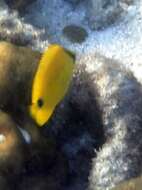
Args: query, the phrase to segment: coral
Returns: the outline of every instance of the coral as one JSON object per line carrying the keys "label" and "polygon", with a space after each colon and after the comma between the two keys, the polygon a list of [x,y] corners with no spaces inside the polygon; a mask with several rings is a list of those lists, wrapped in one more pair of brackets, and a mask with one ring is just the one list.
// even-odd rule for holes
{"label": "coral", "polygon": [[[121,13],[124,11],[122,6],[121,5],[122,0],[91,0],[87,2],[88,7],[87,16],[90,23],[90,27],[93,29],[97,29],[96,30],[104,28],[109,25],[114,23],[117,19],[121,17]],[[127,3],[125,2],[123,1],[123,3]]]}
{"label": "coral", "polygon": [[94,158],[92,162],[92,167],[89,179],[90,183],[89,188],[90,190],[94,190],[110,189],[120,182],[139,175],[141,174],[141,155],[142,149],[141,134],[142,112],[141,108],[142,102],[141,97],[142,89],[140,84],[130,71],[126,70],[124,66],[119,62],[112,59],[108,59],[96,54],[91,55],[82,57],[81,63],[86,63],[91,60],[92,65],[93,66],[89,65],[88,72],[93,75],[94,85],[98,90],[99,98],[98,100],[99,104],[103,110],[102,115],[104,128],[104,132],[106,136],[106,141],[103,146],[98,152]]}
{"label": "coral", "polygon": [[5,1],[8,5],[11,9],[12,8],[17,9],[21,11],[26,7],[28,6],[36,0],[23,0],[25,1],[21,0],[5,0]]}
{"label": "coral", "polygon": [[119,185],[115,188],[112,189],[114,190],[131,190],[129,189],[134,190],[141,190],[142,185],[142,181],[141,176],[140,177],[129,180],[128,180],[125,182]]}

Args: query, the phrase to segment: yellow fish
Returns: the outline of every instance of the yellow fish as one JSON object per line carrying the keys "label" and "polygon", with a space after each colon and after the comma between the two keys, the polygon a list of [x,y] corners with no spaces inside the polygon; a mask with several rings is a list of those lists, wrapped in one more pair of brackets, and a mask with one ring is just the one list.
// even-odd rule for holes
{"label": "yellow fish", "polygon": [[54,44],[55,45],[50,45],[43,55],[39,63],[38,68],[33,81],[32,92],[32,103],[30,107],[30,113],[31,117],[35,120],[38,125],[41,126],[45,124],[51,116],[55,108],[63,98],[65,95],[68,89],[73,73],[74,66],[75,60],[75,55],[71,52],[58,45]]}

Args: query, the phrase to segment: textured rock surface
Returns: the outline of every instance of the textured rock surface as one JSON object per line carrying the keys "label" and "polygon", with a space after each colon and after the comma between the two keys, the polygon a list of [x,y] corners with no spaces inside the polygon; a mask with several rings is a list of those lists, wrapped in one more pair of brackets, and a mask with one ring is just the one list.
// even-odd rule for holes
{"label": "textured rock surface", "polygon": [[91,54],[88,58],[82,58],[82,62],[86,63],[91,55],[91,60],[92,68],[90,64],[90,68],[94,79],[94,85],[96,85],[98,90],[99,96],[99,100],[100,104],[103,109],[103,120],[104,128],[106,136],[106,142],[93,160],[92,167],[89,179],[90,181],[90,190],[97,190],[108,189],[112,187],[116,184],[122,181],[138,175],[142,173],[141,166],[141,160],[142,144],[141,137],[142,109],[141,111],[142,103],[141,95],[142,93],[142,88],[140,84],[128,70],[126,71],[124,67],[119,63],[114,60]]}
{"label": "textured rock surface", "polygon": [[14,175],[19,173],[22,167],[24,155],[24,149],[22,137],[16,125],[10,117],[6,114],[2,112],[0,112],[0,173],[2,174],[11,175],[11,173],[14,177]]}
{"label": "textured rock surface", "polygon": [[80,0],[64,0],[64,1],[74,4],[72,5],[76,5],[82,1]]}
{"label": "textured rock surface", "polygon": [[128,6],[132,4],[133,0],[91,0],[85,1],[87,0],[82,1],[72,0],[68,0],[66,1],[72,4],[74,8],[75,8],[79,7],[77,6],[83,4],[86,8],[85,12],[87,20],[89,21],[90,28],[96,30],[103,29],[108,26],[115,23],[117,20],[121,18],[122,14],[122,13],[127,12],[127,10]]}
{"label": "textured rock surface", "polygon": [[138,177],[140,178],[132,179],[123,183],[119,185],[115,188],[112,190],[141,190],[142,188],[142,177]]}
{"label": "textured rock surface", "polygon": [[[27,110],[27,106],[30,99],[31,87],[33,78],[36,71],[37,65],[40,59],[41,55],[39,52],[33,51],[30,49],[22,47],[18,47],[11,44],[10,43],[0,42],[0,63],[1,61],[0,68],[1,75],[0,78],[0,108],[6,110],[4,111],[14,114],[16,119],[24,110]],[[27,71],[27,67],[28,69],[28,74]]]}
{"label": "textured rock surface", "polygon": [[8,5],[10,8],[17,9],[23,11],[24,8],[29,6],[29,5],[35,1],[36,0],[23,0],[25,1],[21,0],[5,0],[5,1]]}
{"label": "textured rock surface", "polygon": [[19,19],[19,17],[16,12],[14,13],[9,13],[7,8],[5,4],[2,6],[5,7],[6,12],[0,17],[0,41],[6,40],[5,41],[11,42],[17,45],[27,46],[33,44],[35,39],[39,38],[42,33],[42,30],[38,29],[36,29],[32,26],[26,23],[25,23]]}
{"label": "textured rock surface", "polygon": [[8,184],[8,180],[2,176],[0,176],[0,184],[1,190],[10,190],[10,186]]}
{"label": "textured rock surface", "polygon": [[[9,190],[13,188],[15,184],[15,176],[19,175],[22,169],[23,169],[24,159],[24,153],[25,148],[23,139],[21,134],[17,127],[16,123],[15,123],[9,115],[1,111],[0,112],[0,186],[1,190]],[[9,184],[12,179],[13,181],[13,183]]]}
{"label": "textured rock surface", "polygon": [[[64,157],[64,155],[58,152],[55,157],[50,164],[50,165],[47,166],[46,161],[48,162],[48,156],[44,161],[41,157],[41,160],[37,162],[37,160],[35,160],[35,165],[33,165],[33,169],[31,164],[28,171],[22,177],[20,183],[18,183],[18,190],[36,190],[34,189],[41,190],[53,190],[62,189],[62,187],[66,180],[67,170],[67,163]],[[42,164],[42,168],[41,166],[37,168],[36,169],[37,164]],[[39,156],[41,156],[40,153]]]}
{"label": "textured rock surface", "polygon": [[90,25],[92,29],[100,29],[104,28],[109,25],[114,23],[120,16],[120,15],[123,11],[123,9],[120,3],[121,3],[121,0],[91,0],[87,2],[87,6],[88,8],[87,12],[87,16],[90,22]]}

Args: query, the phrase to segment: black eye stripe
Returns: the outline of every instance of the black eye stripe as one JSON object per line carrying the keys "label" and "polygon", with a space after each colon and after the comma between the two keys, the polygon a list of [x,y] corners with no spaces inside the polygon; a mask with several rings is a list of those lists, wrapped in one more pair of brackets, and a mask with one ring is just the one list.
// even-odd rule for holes
{"label": "black eye stripe", "polygon": [[37,100],[37,103],[38,107],[42,108],[40,107],[42,107],[44,103],[42,99],[41,98]]}

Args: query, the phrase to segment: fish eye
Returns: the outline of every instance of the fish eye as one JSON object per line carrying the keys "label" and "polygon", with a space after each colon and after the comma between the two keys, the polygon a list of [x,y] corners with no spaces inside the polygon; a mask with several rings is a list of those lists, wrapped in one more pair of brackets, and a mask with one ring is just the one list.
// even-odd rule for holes
{"label": "fish eye", "polygon": [[37,101],[38,108],[39,106],[41,108],[42,107],[44,103],[42,99],[40,97]]}

